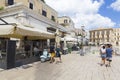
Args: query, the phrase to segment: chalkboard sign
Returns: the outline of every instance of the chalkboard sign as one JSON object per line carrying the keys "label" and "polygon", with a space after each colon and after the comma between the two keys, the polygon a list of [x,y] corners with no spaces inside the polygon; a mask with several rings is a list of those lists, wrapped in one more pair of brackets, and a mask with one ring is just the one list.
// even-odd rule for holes
{"label": "chalkboard sign", "polygon": [[7,51],[6,64],[6,68],[9,69],[16,67],[15,66],[15,60],[16,46],[16,41],[9,41],[11,40],[7,41],[7,50],[5,51]]}

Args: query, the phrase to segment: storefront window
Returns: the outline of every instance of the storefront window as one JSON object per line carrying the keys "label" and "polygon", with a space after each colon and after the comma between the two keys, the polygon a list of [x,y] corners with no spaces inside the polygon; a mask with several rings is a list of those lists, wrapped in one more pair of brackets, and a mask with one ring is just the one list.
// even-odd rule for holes
{"label": "storefront window", "polygon": [[6,50],[6,39],[0,39],[0,68],[4,68],[6,63],[5,60],[6,62],[6,53],[7,55]]}
{"label": "storefront window", "polygon": [[33,56],[32,53],[32,41],[23,41],[25,40],[21,41],[20,45],[22,45],[16,49],[16,60],[24,59],[29,58]]}

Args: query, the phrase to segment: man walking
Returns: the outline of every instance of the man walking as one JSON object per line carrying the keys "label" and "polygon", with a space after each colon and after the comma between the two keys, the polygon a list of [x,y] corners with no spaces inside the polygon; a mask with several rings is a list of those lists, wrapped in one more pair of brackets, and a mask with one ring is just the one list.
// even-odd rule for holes
{"label": "man walking", "polygon": [[107,46],[106,53],[106,61],[107,59],[106,67],[110,67],[111,65],[112,60],[112,56],[113,50],[112,49],[112,45],[108,44]]}
{"label": "man walking", "polygon": [[61,57],[61,53],[60,55],[61,50],[59,44],[56,49],[56,57],[60,58],[59,59],[59,60],[55,62],[57,63],[61,62],[60,63],[62,62]]}

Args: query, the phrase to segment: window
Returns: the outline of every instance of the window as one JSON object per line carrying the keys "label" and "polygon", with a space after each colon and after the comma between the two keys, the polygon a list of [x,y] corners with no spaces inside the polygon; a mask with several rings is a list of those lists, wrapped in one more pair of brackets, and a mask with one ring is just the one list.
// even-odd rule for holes
{"label": "window", "polygon": [[98,36],[100,34],[98,30],[97,33]]}
{"label": "window", "polygon": [[8,0],[8,5],[13,5],[14,4],[14,0]]}
{"label": "window", "polygon": [[32,9],[33,9],[33,4],[31,3],[29,3],[29,8]]}
{"label": "window", "polygon": [[102,31],[102,35],[104,35],[104,31]]}
{"label": "window", "polygon": [[69,23],[71,23],[71,20],[69,20]]}
{"label": "window", "polygon": [[68,23],[66,19],[65,18],[64,23]]}
{"label": "window", "polygon": [[107,32],[108,36],[110,33],[110,31],[108,29]]}
{"label": "window", "polygon": [[46,17],[47,15],[46,11],[42,10],[42,15]]}
{"label": "window", "polygon": [[51,16],[51,20],[55,21],[55,17],[53,16]]}

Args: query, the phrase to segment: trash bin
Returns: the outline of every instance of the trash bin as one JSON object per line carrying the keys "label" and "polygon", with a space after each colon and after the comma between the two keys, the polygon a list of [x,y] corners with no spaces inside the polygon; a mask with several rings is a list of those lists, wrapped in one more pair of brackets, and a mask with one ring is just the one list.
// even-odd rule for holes
{"label": "trash bin", "polygon": [[68,48],[68,53],[71,53],[72,49],[73,48]]}

